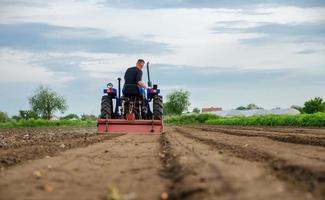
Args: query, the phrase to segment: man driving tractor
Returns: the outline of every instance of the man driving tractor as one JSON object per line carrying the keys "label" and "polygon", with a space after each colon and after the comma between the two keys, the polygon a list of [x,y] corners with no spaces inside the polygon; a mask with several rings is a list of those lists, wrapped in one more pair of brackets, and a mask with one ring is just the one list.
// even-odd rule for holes
{"label": "man driving tractor", "polygon": [[125,83],[123,88],[123,92],[124,96],[128,97],[137,96],[141,96],[145,95],[145,90],[149,88],[147,87],[142,79],[142,74],[143,74],[142,70],[144,66],[145,62],[143,59],[139,59],[136,64],[136,66],[128,68],[124,75]]}
{"label": "man driving tractor", "polygon": [[[138,133],[161,133],[163,129],[162,125],[163,113],[163,98],[160,94],[160,90],[157,84],[152,84],[150,77],[149,62],[146,64],[148,79],[148,85],[146,85],[142,79],[143,72],[142,72],[145,62],[143,59],[139,59],[134,67],[131,67],[127,69],[124,76],[125,82],[123,89],[121,87],[121,78],[118,78],[118,89],[114,88],[112,83],[107,83],[107,89],[104,89],[101,104],[101,114],[97,124],[98,128],[98,132],[113,133],[123,133],[127,132]],[[120,94],[123,93],[123,96]]]}

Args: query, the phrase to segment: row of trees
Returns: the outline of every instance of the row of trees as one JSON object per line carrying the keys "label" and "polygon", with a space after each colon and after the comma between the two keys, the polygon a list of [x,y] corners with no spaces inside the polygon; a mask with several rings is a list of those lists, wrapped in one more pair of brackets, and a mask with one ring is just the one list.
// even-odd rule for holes
{"label": "row of trees", "polygon": [[[290,107],[297,110],[301,113],[311,114],[319,112],[325,112],[325,102],[322,98],[318,97],[315,98],[310,100],[309,100],[304,103],[304,106],[296,106],[294,105]],[[259,107],[255,104],[250,104],[246,106],[241,106],[235,109],[238,110],[247,110],[260,109],[264,109],[261,107]]]}
{"label": "row of trees", "polygon": [[[45,119],[41,117],[34,112],[29,110],[27,111],[20,110],[18,115],[13,116],[10,118],[7,113],[3,112],[0,112],[0,123],[7,122],[11,120],[15,120],[17,121],[21,120],[36,119]],[[76,114],[69,114],[62,117],[60,117],[60,119],[65,120],[76,120],[89,121],[93,121],[97,119],[97,118],[95,115],[83,114],[80,116]]]}
{"label": "row of trees", "polygon": [[[29,119],[33,118],[36,119],[40,118],[48,120],[52,118],[55,112],[59,112],[64,113],[68,107],[66,101],[64,97],[59,95],[55,92],[49,88],[45,87],[39,87],[33,96],[28,99],[31,109],[25,111],[21,110],[17,116],[11,117],[16,120],[25,119]],[[167,96],[167,100],[164,106],[164,115],[180,115],[185,112],[188,112],[188,109],[191,104],[190,101],[190,93],[185,90],[175,90]],[[325,103],[322,98],[318,97],[305,102],[303,107],[295,106],[291,107],[298,110],[302,113],[310,114],[318,112],[325,112]],[[72,119],[91,120],[95,120],[97,117],[93,115],[85,115],[85,114],[80,117],[75,114],[70,114],[60,118],[61,119]],[[263,109],[255,104],[249,104],[249,105],[236,108],[238,110],[242,110]],[[0,122],[5,122],[10,119],[6,113],[0,111]],[[193,110],[194,113],[199,113],[200,109],[195,107]]]}
{"label": "row of trees", "polygon": [[[167,100],[165,104],[164,105],[164,114],[167,115],[180,115],[185,112],[188,112],[188,109],[191,104],[190,103],[190,94],[188,91],[182,90],[177,90],[167,95]],[[302,113],[310,114],[320,112],[325,112],[325,102],[322,98],[318,97],[315,98],[307,101],[306,101],[302,107],[298,106],[292,106],[291,108],[297,109],[298,110]],[[246,106],[241,106],[236,108],[236,110],[244,110],[263,109],[262,107],[256,106],[258,105],[252,103]],[[200,109],[198,108],[194,108],[192,112],[195,113],[200,113]]]}
{"label": "row of trees", "polygon": [[[64,113],[68,107],[66,101],[64,97],[59,95],[54,91],[49,88],[40,86],[36,91],[34,95],[28,99],[31,109],[29,110],[20,110],[18,115],[11,117],[15,120],[30,119],[45,119],[50,120],[54,115],[54,113],[59,112]],[[88,115],[84,114],[79,117],[78,115],[74,114],[69,114],[60,118],[61,119],[66,119],[68,120],[72,119],[91,120],[95,120],[98,118],[94,115]],[[0,112],[0,122],[5,122],[10,120],[10,118],[5,112]]]}

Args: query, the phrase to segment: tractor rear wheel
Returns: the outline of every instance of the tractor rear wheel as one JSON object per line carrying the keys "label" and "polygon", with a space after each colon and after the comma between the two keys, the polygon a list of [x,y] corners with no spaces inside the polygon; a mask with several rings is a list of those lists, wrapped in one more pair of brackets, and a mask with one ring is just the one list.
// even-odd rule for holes
{"label": "tractor rear wheel", "polygon": [[112,119],[113,117],[113,102],[111,97],[109,96],[104,96],[102,97],[101,108],[101,118],[104,119]]}
{"label": "tractor rear wheel", "polygon": [[155,120],[162,120],[163,116],[163,97],[159,95],[155,95],[157,96],[154,96],[153,101],[153,115]]}

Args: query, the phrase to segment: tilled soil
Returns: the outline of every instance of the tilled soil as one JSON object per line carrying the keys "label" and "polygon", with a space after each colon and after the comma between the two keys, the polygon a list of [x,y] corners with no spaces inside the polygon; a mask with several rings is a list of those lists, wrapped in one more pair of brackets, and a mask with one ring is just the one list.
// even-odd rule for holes
{"label": "tilled soil", "polygon": [[60,152],[70,149],[78,147],[85,147],[91,144],[95,143],[115,137],[117,135],[98,135],[95,128],[23,128],[19,129],[0,129],[0,168],[4,169],[5,168],[10,166],[15,165],[21,162],[38,158],[47,157],[55,155]]}
{"label": "tilled soil", "polygon": [[[165,133],[158,135],[97,135],[94,129],[73,129],[69,128],[47,129],[10,129],[0,131],[1,143],[0,156],[2,169],[0,173],[0,199],[79,199],[119,200],[124,199],[174,199],[239,199],[285,199],[325,199],[325,148],[324,143],[325,133],[324,129],[283,128],[271,128],[216,126],[175,126],[165,128]],[[16,158],[15,162],[8,162],[9,158]]]}

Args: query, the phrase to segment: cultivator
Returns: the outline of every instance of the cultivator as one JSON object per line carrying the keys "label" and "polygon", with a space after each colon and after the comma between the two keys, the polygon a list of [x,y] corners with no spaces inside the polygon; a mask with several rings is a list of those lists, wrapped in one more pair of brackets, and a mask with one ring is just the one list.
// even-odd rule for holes
{"label": "cultivator", "polygon": [[[121,78],[118,78],[118,90],[113,88],[113,84],[109,83],[104,91],[101,104],[101,117],[98,119],[97,124],[98,133],[109,133],[146,134],[158,134],[162,133],[163,129],[163,98],[160,94],[160,90],[157,85],[152,85],[150,78],[149,63],[147,63],[148,81],[148,86],[149,88],[146,95],[136,96],[121,96]],[[115,100],[115,107],[114,105]]]}
{"label": "cultivator", "polygon": [[101,133],[118,133],[139,134],[160,134],[163,130],[163,124],[161,120],[137,120],[131,121],[123,119],[98,119],[98,132]]}

